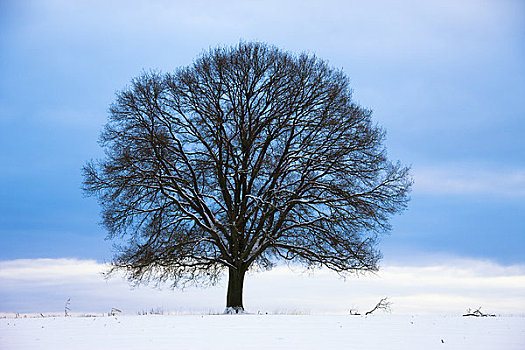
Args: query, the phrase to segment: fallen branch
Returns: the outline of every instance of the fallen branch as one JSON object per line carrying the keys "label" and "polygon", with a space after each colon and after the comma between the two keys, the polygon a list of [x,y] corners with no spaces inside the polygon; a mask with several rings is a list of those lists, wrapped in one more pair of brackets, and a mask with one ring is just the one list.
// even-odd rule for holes
{"label": "fallen branch", "polygon": [[350,315],[362,315],[357,311],[359,310],[354,309],[350,309],[349,312]]}
{"label": "fallen branch", "polygon": [[473,311],[472,310],[471,308],[468,308],[466,314],[463,314],[463,317],[496,317],[496,315],[494,314],[486,314],[480,311],[481,307],[481,305],[479,308]]}
{"label": "fallen branch", "polygon": [[[378,310],[383,310],[386,312],[391,312],[391,306],[392,302],[388,301],[388,297],[384,297],[386,298],[383,298],[376,304],[374,308],[366,312],[365,315],[366,316]],[[357,309],[353,308],[349,310],[349,314],[355,316],[361,315]]]}
{"label": "fallen branch", "polygon": [[372,310],[366,312],[365,315],[366,316],[370,314],[371,314],[377,310],[384,310],[385,312],[389,312],[391,311],[390,306],[391,306],[391,302],[389,302],[387,297],[381,299]]}

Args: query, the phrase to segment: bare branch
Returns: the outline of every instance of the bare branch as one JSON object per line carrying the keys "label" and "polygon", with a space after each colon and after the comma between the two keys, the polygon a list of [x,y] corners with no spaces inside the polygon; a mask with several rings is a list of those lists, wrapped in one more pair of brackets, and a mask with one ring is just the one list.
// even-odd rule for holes
{"label": "bare branch", "polygon": [[387,300],[389,299],[386,297],[384,298],[383,298],[376,304],[374,308],[366,312],[365,315],[366,316],[378,310],[382,310],[386,312],[390,312],[391,308],[391,302]]}

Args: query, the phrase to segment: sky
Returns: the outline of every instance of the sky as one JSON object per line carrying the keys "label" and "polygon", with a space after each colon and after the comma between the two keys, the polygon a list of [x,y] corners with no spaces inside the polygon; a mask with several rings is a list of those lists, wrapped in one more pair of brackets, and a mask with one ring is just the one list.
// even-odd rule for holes
{"label": "sky", "polygon": [[[100,224],[100,209],[95,198],[86,198],[81,191],[81,168],[87,161],[104,156],[97,142],[116,92],[127,87],[133,77],[153,68],[167,73],[188,64],[211,47],[237,44],[240,40],[266,42],[287,51],[313,53],[349,75],[356,103],[373,110],[373,119],[387,131],[386,144],[390,158],[412,166],[414,185],[407,211],[391,219],[393,228],[380,244],[384,276],[374,283],[366,277],[344,282],[324,270],[316,277],[296,277],[296,273],[286,268],[251,276],[254,285],[267,287],[289,280],[277,294],[297,292],[295,285],[309,285],[303,306],[287,300],[299,309],[334,311],[349,307],[351,297],[366,304],[388,292],[396,296],[399,310],[434,310],[433,304],[448,308],[482,301],[501,312],[525,311],[525,271],[525,137],[525,3],[521,1],[338,1],[119,1],[0,1],[0,251],[0,312],[40,312],[42,304],[58,307],[73,294],[84,311],[104,309],[91,286],[98,280],[115,299],[125,288],[128,308],[132,311],[153,300],[148,288],[131,291],[123,281],[100,281],[100,273],[112,256],[112,246]],[[162,291],[168,308],[214,308],[222,306],[224,286],[202,291],[195,289],[185,292]],[[285,308],[282,302],[250,289],[248,279],[245,299],[264,309]],[[320,284],[341,291],[330,306],[314,302],[321,291],[312,285]],[[459,282],[467,275],[472,282],[467,289]],[[412,285],[416,280],[424,284],[419,290]],[[496,280],[500,286],[485,288]],[[281,282],[278,273],[289,274]]]}

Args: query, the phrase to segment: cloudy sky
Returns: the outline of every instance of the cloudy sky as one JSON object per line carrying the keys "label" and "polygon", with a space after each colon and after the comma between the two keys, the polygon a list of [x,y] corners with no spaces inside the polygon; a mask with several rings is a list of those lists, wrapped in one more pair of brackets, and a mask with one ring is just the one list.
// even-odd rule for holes
{"label": "cloudy sky", "polygon": [[[248,277],[245,298],[247,308],[286,309],[339,312],[350,307],[365,307],[384,294],[392,295],[399,311],[408,312],[446,310],[452,312],[482,303],[497,312],[525,312],[525,253],[525,81],[525,2],[516,0],[490,1],[295,1],[29,1],[2,0],[0,8],[0,312],[25,312],[58,311],[69,296],[77,301],[77,310],[96,311],[124,303],[129,311],[160,306],[172,309],[220,309],[224,298],[224,286],[203,291],[193,289],[182,293],[144,288],[132,291],[120,280],[103,281],[99,273],[113,254],[99,221],[99,208],[95,199],[82,197],[80,169],[85,162],[103,155],[97,141],[116,91],[121,89],[144,70],[157,69],[168,72],[191,63],[203,50],[220,45],[235,45],[239,40],[268,42],[288,51],[314,53],[350,76],[356,102],[373,110],[375,121],[386,129],[389,158],[411,165],[415,183],[407,212],[392,219],[393,229],[381,242],[384,259],[381,274],[343,281],[323,270],[313,276],[298,275],[286,268]],[[332,304],[318,301],[328,293],[334,296]]]}

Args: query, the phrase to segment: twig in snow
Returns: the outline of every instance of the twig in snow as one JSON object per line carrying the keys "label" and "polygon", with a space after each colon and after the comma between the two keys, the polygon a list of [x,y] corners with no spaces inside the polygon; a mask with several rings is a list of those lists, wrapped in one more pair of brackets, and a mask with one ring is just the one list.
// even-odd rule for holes
{"label": "twig in snow", "polygon": [[365,315],[366,316],[370,314],[371,314],[377,310],[383,310],[386,312],[390,312],[391,310],[390,305],[391,307],[391,302],[388,301],[388,297],[385,297],[378,302],[374,308],[369,311],[366,312]]}
{"label": "twig in snow", "polygon": [[467,313],[462,315],[464,316],[462,317],[467,317],[471,316],[476,317],[494,317],[497,315],[493,314],[486,314],[480,311],[481,307],[481,305],[478,309],[474,310],[473,310],[470,308],[467,309]]}

